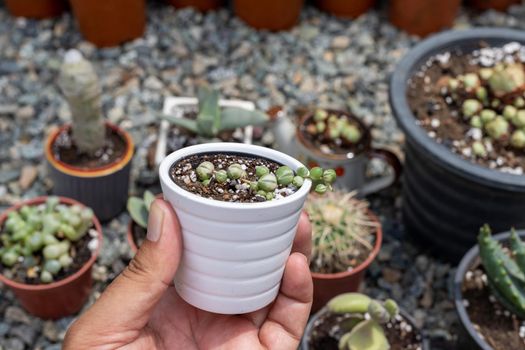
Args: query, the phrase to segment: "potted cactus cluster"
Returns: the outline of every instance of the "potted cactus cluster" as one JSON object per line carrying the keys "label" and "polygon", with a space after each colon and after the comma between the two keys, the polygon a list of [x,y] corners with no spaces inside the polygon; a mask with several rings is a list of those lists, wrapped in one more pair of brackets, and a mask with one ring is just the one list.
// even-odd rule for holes
{"label": "potted cactus cluster", "polygon": [[392,78],[390,93],[392,108],[399,124],[405,131],[407,138],[404,187],[403,192],[403,213],[407,231],[449,257],[457,261],[475,241],[474,232],[486,221],[496,230],[504,230],[508,225],[525,226],[525,218],[522,213],[525,208],[525,129],[525,102],[524,39],[522,31],[486,28],[465,31],[452,31],[435,36],[420,43],[401,61]]}
{"label": "potted cactus cluster", "polygon": [[56,319],[79,311],[88,296],[91,283],[91,268],[97,257],[102,239],[102,233],[100,225],[92,210],[71,199],[55,197],[41,197],[17,205],[9,209],[0,216],[0,281],[13,290],[23,307],[36,316]]}
{"label": "potted cactus cluster", "polygon": [[45,155],[49,165],[50,175],[54,185],[53,194],[76,199],[92,208],[97,216],[104,221],[113,218],[125,208],[127,198],[131,161],[134,150],[133,142],[129,134],[117,126],[103,121],[100,96],[101,91],[97,76],[92,65],[76,50],[71,50],[66,54],[58,82],[69,104],[72,114],[72,123],[64,125],[50,133],[45,144]]}
{"label": "potted cactus cluster", "polygon": [[[318,109],[313,112],[307,112],[301,119],[296,130],[296,137],[298,149],[298,158],[310,166],[319,166],[327,168],[334,168],[339,176],[338,186],[350,190],[358,190],[362,196],[379,190],[389,186],[399,177],[401,169],[401,164],[396,155],[385,149],[376,149],[371,147],[371,136],[369,128],[355,116],[347,112],[325,109]],[[370,158],[377,158],[389,164],[393,170],[393,175],[371,180],[367,178],[366,172],[368,163]]]}
{"label": "potted cactus cluster", "polygon": [[305,208],[312,225],[312,252],[310,262],[310,268],[314,284],[314,300],[312,308],[313,313],[323,307],[332,298],[339,294],[358,291],[367,268],[372,262],[380,250],[382,239],[382,231],[380,222],[377,218],[369,209],[366,201],[355,198],[355,193],[346,193],[335,191],[322,196],[311,194],[307,200]]}
{"label": "potted cactus cluster", "polygon": [[189,303],[201,309],[219,313],[232,314],[247,313],[261,308],[273,301],[277,294],[287,258],[290,252],[303,205],[311,188],[318,193],[328,192],[336,178],[335,170],[316,168],[308,170],[299,161],[275,150],[253,145],[229,143],[208,143],[181,149],[167,156],[160,165],[159,174],[164,197],[174,208],[181,224],[184,248],[181,266],[175,279],[175,286],[180,296]]}
{"label": "potted cactus cluster", "polygon": [[518,349],[525,348],[525,243],[519,238],[525,236],[524,232],[510,231],[492,237],[489,225],[485,225],[480,230],[478,237],[478,244],[465,255],[458,268],[455,278],[454,289],[455,305],[462,325],[463,331],[459,344],[462,349],[481,349],[485,350]]}
{"label": "potted cactus cluster", "polygon": [[307,326],[302,341],[302,350],[309,350],[409,350],[428,350],[429,346],[426,339],[407,314],[399,309],[395,301],[388,299],[383,302],[372,299],[364,294],[354,293],[346,293],[337,296],[330,300],[325,307],[312,317]]}

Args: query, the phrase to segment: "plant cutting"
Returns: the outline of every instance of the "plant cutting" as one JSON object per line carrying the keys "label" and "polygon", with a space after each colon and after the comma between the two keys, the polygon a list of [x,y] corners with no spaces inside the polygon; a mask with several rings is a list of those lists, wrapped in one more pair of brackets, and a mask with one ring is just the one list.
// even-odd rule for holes
{"label": "plant cutting", "polygon": [[405,350],[428,349],[427,342],[407,314],[400,312],[395,300],[389,299],[382,301],[372,299],[366,295],[358,293],[344,293],[331,299],[322,310],[315,314],[309,322],[302,340],[302,349],[345,350]]}
{"label": "plant cutting", "polygon": [[382,231],[380,222],[377,218],[369,209],[366,201],[355,198],[356,192],[346,193],[335,191],[322,196],[312,194],[307,199],[305,209],[310,219],[312,226],[312,250],[310,262],[310,268],[314,284],[314,300],[311,311],[315,312],[322,308],[329,300],[339,294],[358,291],[367,268],[375,258],[380,249],[382,241]]}
{"label": "plant cutting", "polygon": [[104,221],[111,219],[124,209],[127,199],[130,169],[134,147],[130,135],[120,128],[103,120],[100,97],[101,92],[99,82],[92,65],[76,50],[69,50],[66,55],[59,76],[58,82],[69,104],[73,119],[71,124],[67,124],[51,132],[46,140],[45,152],[54,186],[52,193],[76,199],[92,208],[97,216]]}
{"label": "plant cutting", "polygon": [[401,29],[409,33],[423,37],[435,32],[451,27],[460,8],[461,0],[428,0],[424,1],[416,0],[391,0],[389,3],[389,19],[392,24]]}
{"label": "plant cutting", "polygon": [[60,197],[41,197],[21,203],[9,209],[0,216],[0,281],[12,289],[24,308],[38,317],[55,319],[78,312],[88,297],[91,282],[91,268],[98,254],[102,237],[101,227],[92,210],[73,200]]}
{"label": "plant cutting", "polygon": [[275,31],[286,30],[292,28],[298,21],[305,0],[291,0],[287,1],[275,0],[268,0],[263,2],[248,0],[234,0],[233,5],[235,14],[247,24],[257,29]]}
{"label": "plant cutting", "polygon": [[181,8],[190,7],[197,9],[198,11],[205,12],[216,9],[220,8],[223,4],[223,0],[168,0],[169,3],[177,8]]}
{"label": "plant cutting", "polygon": [[127,41],[140,37],[144,34],[146,20],[145,7],[145,0],[91,0],[87,1],[83,0],[70,0],[71,6],[80,30],[85,39],[100,47],[106,47],[115,46]]}
{"label": "plant cutting", "polygon": [[[346,112],[328,109],[318,109],[313,112],[308,112],[302,116],[295,133],[298,151],[298,158],[309,166],[313,167],[318,165],[325,168],[334,168],[339,176],[338,186],[350,190],[359,190],[360,195],[365,195],[378,191],[391,185],[398,179],[401,171],[401,164],[396,155],[388,150],[371,147],[372,138],[369,128],[355,116]],[[377,158],[387,163],[392,169],[392,174],[374,179],[368,179],[366,173],[367,166],[371,158]]]}
{"label": "plant cutting", "polygon": [[127,209],[132,219],[128,225],[127,239],[133,252],[136,252],[146,237],[149,212],[151,204],[156,198],[152,192],[146,190],[141,198],[133,196],[128,199],[127,204]]}
{"label": "plant cutting", "polygon": [[500,11],[504,11],[513,4],[518,4],[522,1],[519,0],[467,0],[467,4],[479,10],[485,10],[492,9]]}
{"label": "plant cutting", "polygon": [[525,226],[525,218],[522,214],[525,207],[525,179],[522,175],[525,153],[521,146],[522,129],[520,124],[523,87],[522,62],[517,61],[524,42],[522,32],[502,29],[482,28],[465,31],[443,33],[426,40],[417,46],[401,61],[392,78],[390,89],[391,105],[395,116],[407,139],[403,201],[403,211],[405,226],[409,234],[433,248],[442,257],[457,261],[476,240],[474,233],[485,221],[496,230],[504,230],[509,221],[519,227]]}
{"label": "plant cutting", "polygon": [[335,179],[335,171],[317,168],[309,170],[293,158],[271,149],[252,145],[229,143],[210,143],[183,148],[167,156],[160,165],[159,174],[164,197],[174,208],[181,224],[184,247],[181,266],[175,279],[175,286],[179,295],[189,303],[203,310],[226,314],[240,314],[257,310],[272,302],[277,295],[286,260],[289,255],[304,202],[312,186],[319,192],[327,192]]}
{"label": "plant cutting", "polygon": [[30,0],[6,0],[5,4],[10,13],[14,16],[41,19],[56,17],[62,14],[67,9],[67,2],[64,0],[42,0],[38,1]]}
{"label": "plant cutting", "polygon": [[316,0],[316,4],[320,9],[336,16],[347,18],[356,18],[363,14],[375,5],[376,0],[359,0],[355,1],[337,0]]}
{"label": "plant cutting", "polygon": [[270,119],[268,115],[255,109],[253,102],[238,100],[223,100],[219,98],[219,92],[204,86],[198,90],[198,98],[189,98],[179,97],[166,99],[163,114],[159,116],[162,120],[159,131],[159,135],[156,143],[151,145],[149,153],[155,155],[154,160],[149,162],[149,166],[153,168],[159,164],[166,155],[181,148],[202,143],[216,141],[251,143],[254,141],[261,142],[260,137],[254,140],[254,127],[266,124]]}
{"label": "plant cutting", "polygon": [[521,240],[525,233],[513,231],[492,236],[490,227],[486,225],[480,229],[478,237],[478,244],[469,251],[462,260],[455,276],[454,292],[456,308],[463,328],[463,333],[459,344],[462,348],[490,350],[509,349],[520,349],[525,347],[525,291],[524,287],[525,275],[525,243]]}

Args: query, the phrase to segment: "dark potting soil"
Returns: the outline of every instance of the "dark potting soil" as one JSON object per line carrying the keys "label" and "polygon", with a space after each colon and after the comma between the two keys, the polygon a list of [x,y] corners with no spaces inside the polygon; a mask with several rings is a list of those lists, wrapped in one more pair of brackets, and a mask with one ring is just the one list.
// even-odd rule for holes
{"label": "dark potting soil", "polygon": [[[185,190],[203,197],[228,202],[238,202],[249,203],[266,201],[249,189],[249,184],[252,181],[257,181],[255,170],[255,166],[265,166],[269,168],[271,172],[274,172],[282,165],[264,158],[257,158],[245,155],[216,153],[214,154],[198,154],[182,159],[173,165],[170,170],[170,176],[176,184]],[[213,177],[208,186],[203,185],[197,178],[195,170],[199,164],[205,161],[209,161],[214,164],[216,170],[226,170],[232,164],[237,163],[244,167],[247,175],[242,181],[238,180],[229,180],[221,184]],[[278,191],[282,197],[292,194],[294,191],[290,186],[276,191]]]}
{"label": "dark potting soil", "polygon": [[463,298],[466,304],[466,308],[469,318],[482,338],[495,350],[525,350],[525,339],[520,336],[520,328],[525,328],[525,322],[507,310],[497,300],[492,294],[489,287],[483,281],[481,277],[484,273],[482,269],[476,269],[468,272],[472,277],[468,282],[464,282],[463,289]]}
{"label": "dark potting soil", "polygon": [[[338,343],[340,339],[347,331],[343,330],[340,325],[351,318],[350,314],[340,315],[342,314],[336,314],[326,311],[318,318],[310,334],[309,345],[313,350],[338,350]],[[395,321],[384,325],[385,334],[390,344],[390,350],[422,350],[422,339],[418,330],[400,315]]]}
{"label": "dark potting soil", "polygon": [[75,144],[71,134],[71,130],[65,130],[59,134],[53,146],[53,153],[55,158],[71,166],[84,169],[94,169],[106,166],[119,161],[123,157],[126,150],[126,141],[116,131],[110,128],[106,128],[106,136],[105,145],[94,154],[96,155],[91,155],[80,152]]}
{"label": "dark potting soil", "polygon": [[[492,48],[481,41],[478,47],[486,53],[480,56],[480,49],[469,53],[458,49],[431,57],[408,82],[407,95],[409,106],[417,119],[417,123],[426,130],[429,136],[450,149],[455,153],[472,162],[490,168],[520,174],[525,170],[525,151],[512,148],[507,140],[500,142],[492,142],[492,147],[487,147],[487,157],[476,157],[472,151],[472,144],[477,140],[481,139],[481,134],[472,128],[469,121],[462,117],[462,105],[465,100],[472,97],[465,94],[459,94],[458,99],[453,99],[441,93],[446,77],[456,77],[461,74],[477,72],[484,67],[491,67],[507,58],[511,57],[517,62],[525,62],[525,56],[504,48]],[[506,102],[503,102],[497,109],[497,114],[501,114]],[[490,58],[491,54],[500,59]],[[491,100],[495,96],[489,96]]]}
{"label": "dark potting soil", "polygon": [[138,249],[140,247],[146,238],[147,233],[146,229],[139,225],[134,222],[133,221],[132,228],[132,237],[134,242]]}
{"label": "dark potting soil", "polygon": [[[92,238],[88,232],[79,240],[72,243],[70,250],[70,255],[73,259],[73,263],[69,267],[61,269],[57,274],[53,276],[55,282],[66,278],[72,275],[82,268],[92,256],[92,253],[88,246],[88,245]],[[12,280],[21,283],[35,285],[44,284],[40,282],[40,273],[35,271],[32,267],[27,267],[24,262],[20,262],[10,267],[4,267],[0,263],[1,274]],[[41,253],[34,256],[35,260],[33,266],[41,266],[44,259]]]}
{"label": "dark potting soil", "polygon": [[306,140],[316,149],[325,154],[346,154],[350,153],[354,154],[358,154],[366,150],[368,140],[364,140],[367,134],[359,122],[344,113],[334,111],[330,111],[329,115],[335,114],[339,117],[343,117],[349,121],[361,131],[361,140],[356,143],[352,143],[342,138],[338,138],[335,140],[329,137],[329,127],[327,127],[324,133],[320,134],[316,132],[316,124],[312,116],[300,126],[300,131]]}

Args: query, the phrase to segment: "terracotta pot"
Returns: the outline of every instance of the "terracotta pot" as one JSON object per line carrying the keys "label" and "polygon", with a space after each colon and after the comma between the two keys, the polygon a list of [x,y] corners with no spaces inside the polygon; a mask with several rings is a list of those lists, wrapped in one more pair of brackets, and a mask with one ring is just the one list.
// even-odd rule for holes
{"label": "terracotta pot", "polygon": [[145,0],[70,0],[71,5],[79,27],[81,32],[85,39],[100,47],[115,46],[122,43],[139,37],[143,35],[145,28]]}
{"label": "terracotta pot", "polygon": [[202,12],[206,12],[212,10],[220,8],[223,4],[223,0],[168,0],[169,3],[177,8],[192,7]]}
{"label": "terracotta pot", "polygon": [[362,263],[351,271],[328,274],[311,272],[314,286],[314,298],[311,312],[314,313],[321,309],[330,299],[340,294],[348,292],[356,292],[358,291],[365,274],[366,270],[378,254],[382,244],[382,230],[380,222],[377,217],[370,210],[368,213],[370,219],[378,224],[375,243],[373,249],[367,259]]}
{"label": "terracotta pot", "polygon": [[467,0],[467,4],[479,10],[483,10],[494,9],[500,11],[505,11],[509,7],[514,4],[519,4],[522,0]]}
{"label": "terracotta pot", "polygon": [[461,0],[391,0],[389,3],[389,18],[392,24],[409,33],[420,36],[424,36],[441,30],[452,25],[458,12],[460,6]]}
{"label": "terracotta pot", "polygon": [[61,15],[67,9],[67,2],[64,0],[6,0],[5,4],[10,13],[14,16],[38,19],[51,18]]}
{"label": "terracotta pot", "polygon": [[123,157],[114,163],[103,167],[92,169],[83,169],[69,165],[57,159],[52,151],[55,140],[62,131],[70,129],[70,125],[65,125],[52,132],[47,138],[44,151],[48,163],[49,175],[53,182],[53,194],[73,198],[92,208],[97,216],[102,221],[106,221],[118,215],[125,207],[128,196],[128,189],[132,158],[134,150],[134,144],[129,134],[117,126],[106,122],[106,127],[114,130],[125,140],[126,148]]}
{"label": "terracotta pot", "polygon": [[[49,284],[33,285],[16,282],[7,278],[0,274],[0,281],[11,289],[23,307],[30,313],[38,317],[45,319],[56,319],[76,313],[82,308],[89,295],[92,284],[91,269],[98,256],[102,243],[102,229],[98,219],[94,216],[93,224],[98,234],[99,243],[97,249],[93,252],[91,257],[83,267],[75,273],[64,279]],[[11,211],[15,211],[24,205],[37,205],[45,202],[48,197],[37,197],[37,198],[23,202],[10,208],[0,215],[0,228],[7,216]],[[76,204],[84,206],[83,204],[74,200],[60,196],[60,202],[71,205]]]}
{"label": "terracotta pot", "polygon": [[344,0],[316,0],[316,5],[322,10],[336,16],[348,18],[354,18],[358,17],[369,10],[369,9],[375,5],[376,0],[350,0],[352,1]]}
{"label": "terracotta pot", "polygon": [[265,1],[255,0],[234,0],[234,10],[237,16],[249,25],[257,29],[265,29],[273,31],[285,30],[294,26],[298,21],[304,0],[269,0]]}

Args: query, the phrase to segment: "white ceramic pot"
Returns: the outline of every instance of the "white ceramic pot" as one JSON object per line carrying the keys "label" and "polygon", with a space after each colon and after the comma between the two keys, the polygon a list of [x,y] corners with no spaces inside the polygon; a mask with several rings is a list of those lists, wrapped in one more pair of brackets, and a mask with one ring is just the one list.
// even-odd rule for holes
{"label": "white ceramic pot", "polygon": [[222,314],[243,314],[260,309],[272,302],[278,293],[286,261],[289,255],[303,206],[312,184],[308,179],[297,192],[286,198],[258,203],[231,203],[205,198],[189,192],[176,185],[169,175],[169,170],[178,160],[195,154],[208,153],[237,153],[266,158],[290,167],[295,170],[303,165],[292,157],[271,149],[253,145],[233,143],[212,143],[187,147],[170,154],[161,162],[159,171],[164,198],[172,205],[178,216],[181,225],[184,246],[182,262],[175,279],[175,286],[180,296],[189,303],[201,309]]}

